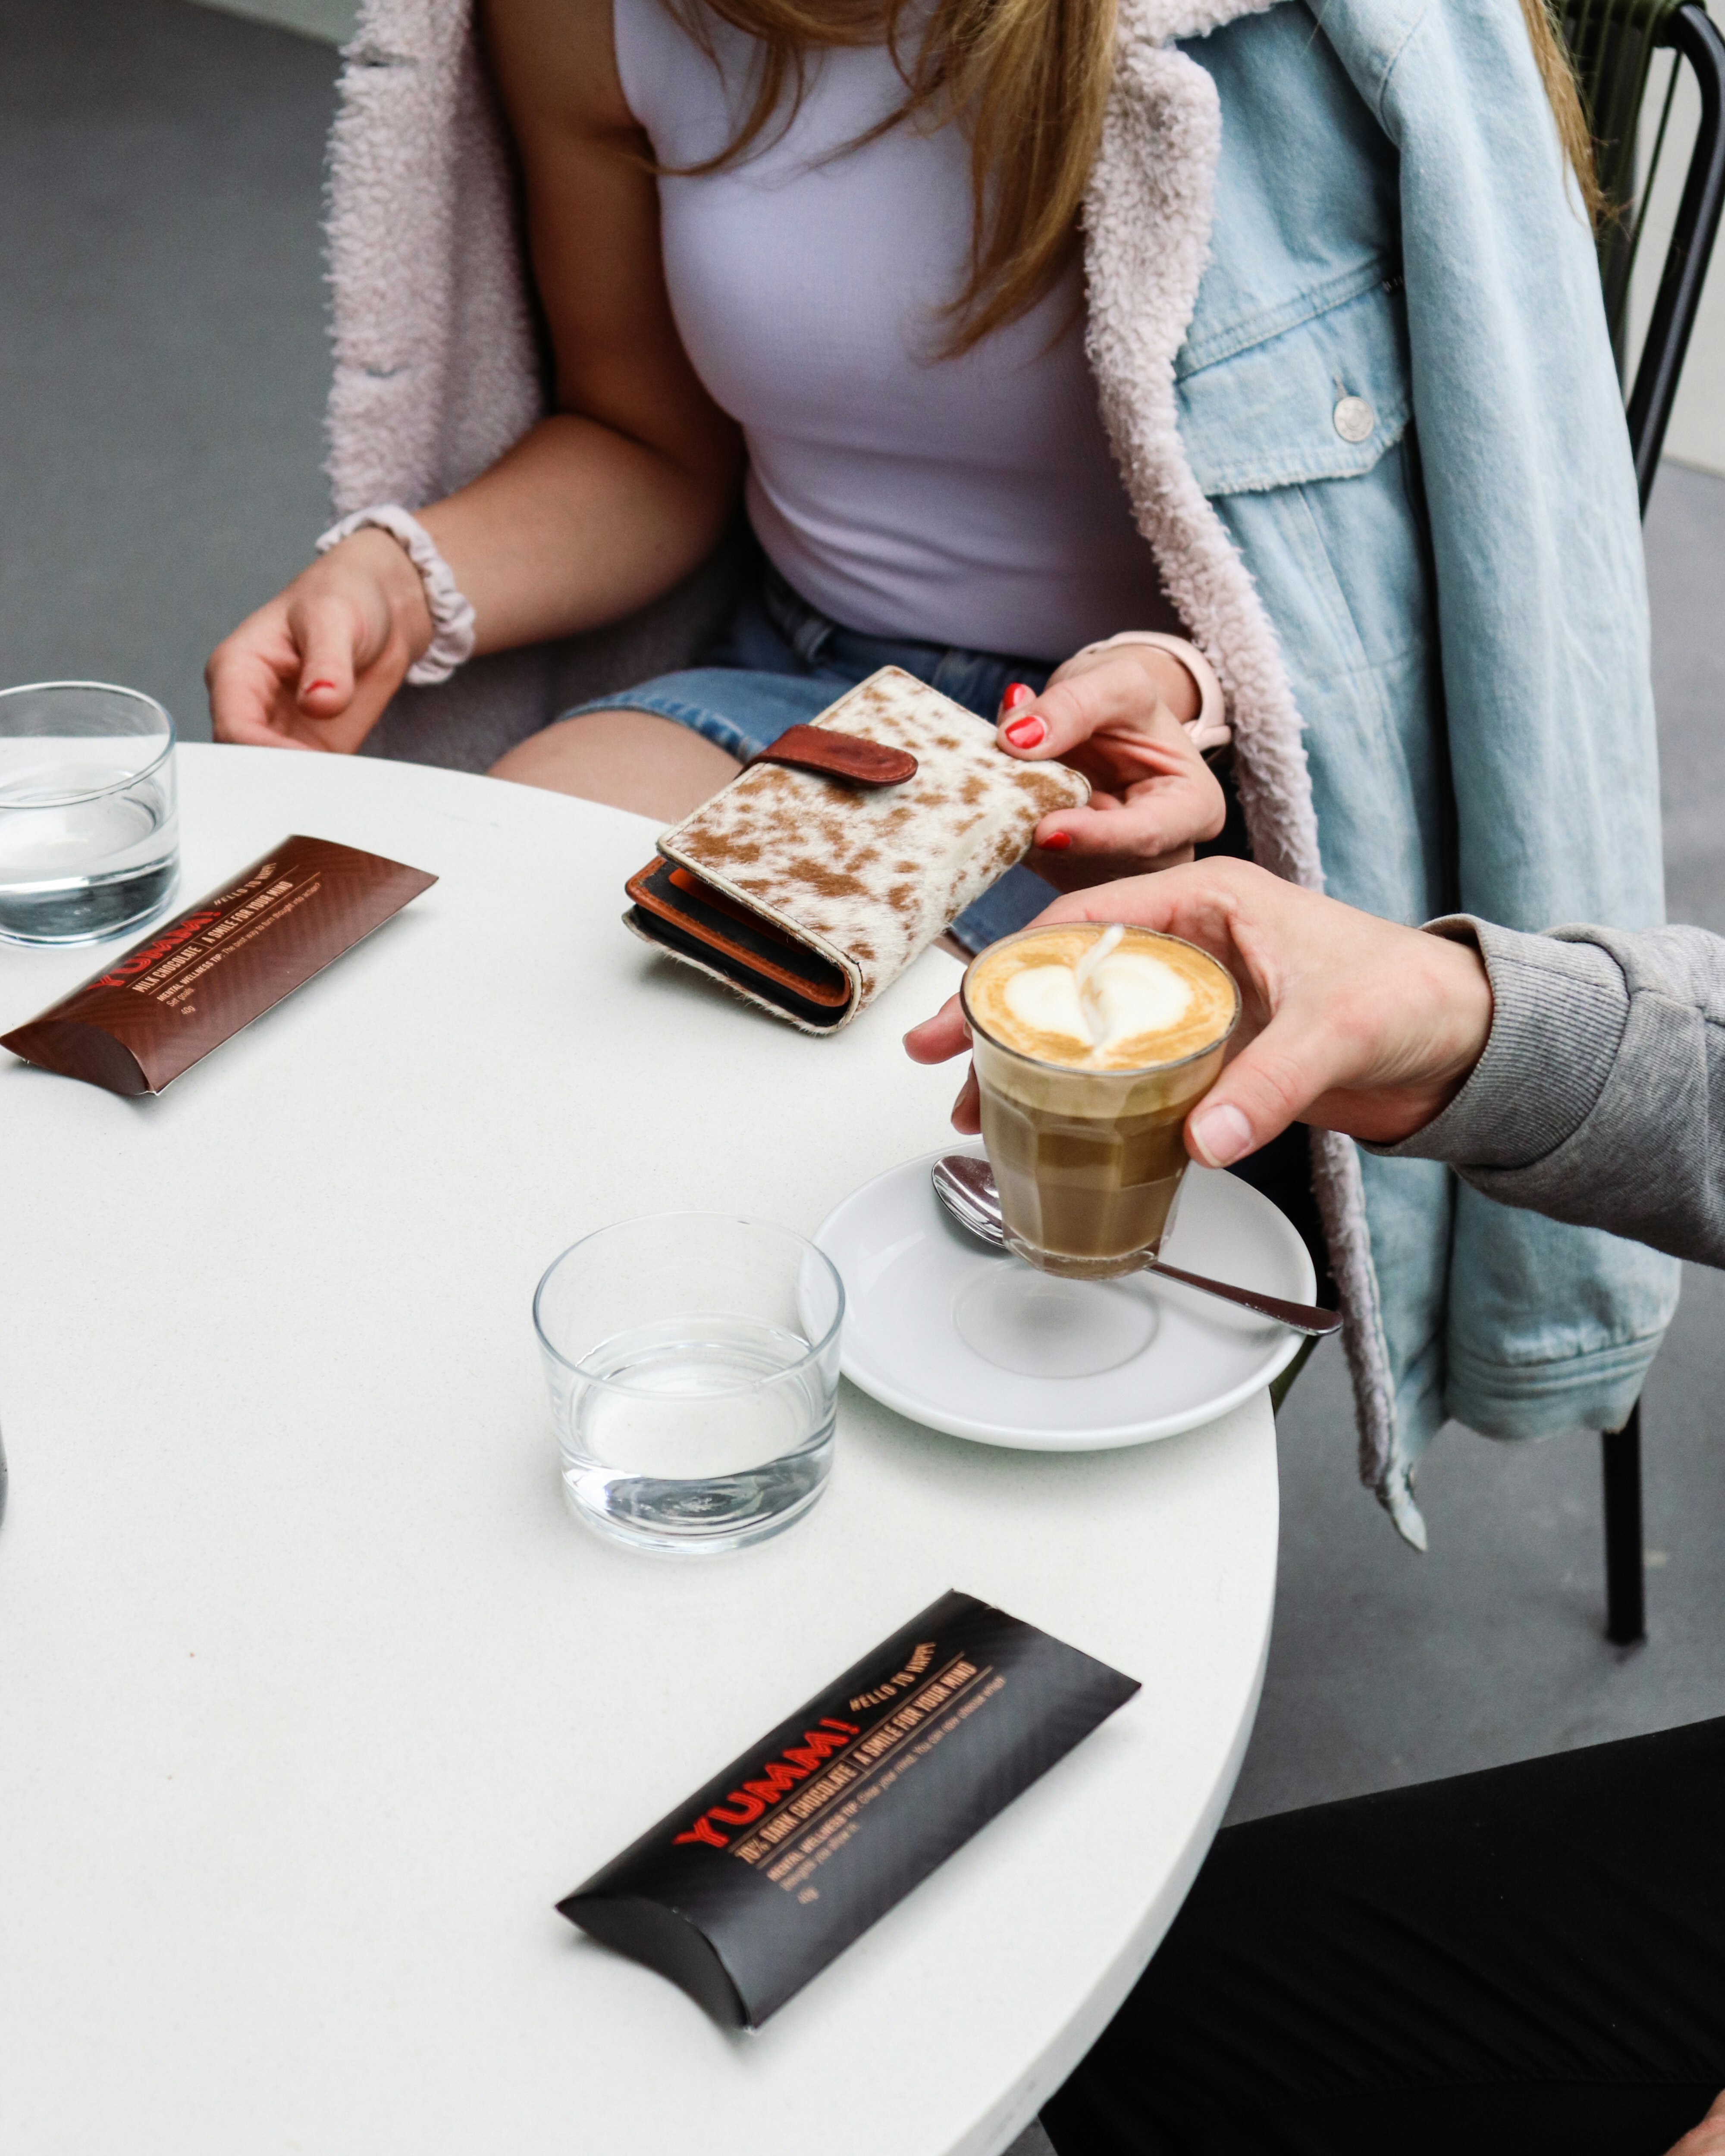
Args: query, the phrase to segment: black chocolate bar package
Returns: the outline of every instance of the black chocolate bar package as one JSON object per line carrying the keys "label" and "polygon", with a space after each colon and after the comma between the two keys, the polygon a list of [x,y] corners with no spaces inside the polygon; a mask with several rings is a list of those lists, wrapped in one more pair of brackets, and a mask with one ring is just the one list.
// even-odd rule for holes
{"label": "black chocolate bar package", "polygon": [[660,1970],[726,2026],[756,2029],[904,1896],[1140,1688],[1136,1681],[977,1599],[954,1591],[943,1596],[757,1743],[559,1904],[560,1911],[593,1937]]}

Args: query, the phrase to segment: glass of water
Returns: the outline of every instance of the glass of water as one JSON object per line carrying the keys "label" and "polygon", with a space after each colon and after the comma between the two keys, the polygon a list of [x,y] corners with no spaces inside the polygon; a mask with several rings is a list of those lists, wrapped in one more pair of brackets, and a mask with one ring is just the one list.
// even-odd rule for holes
{"label": "glass of water", "polygon": [[595,1232],[567,1250],[546,1271],[534,1298],[534,1322],[551,1389],[566,1496],[578,1518],[631,1546],[658,1551],[717,1552],[737,1549],[783,1530],[817,1502],[830,1471],[845,1291],[834,1265],[804,1238],[769,1222],[730,1215],[687,1212],[634,1219]]}
{"label": "glass of water", "polygon": [[178,860],[173,723],[167,711],[151,697],[124,688],[95,683],[54,681],[0,690],[0,937],[25,942],[74,943],[98,940],[135,926],[161,909],[175,886]]}

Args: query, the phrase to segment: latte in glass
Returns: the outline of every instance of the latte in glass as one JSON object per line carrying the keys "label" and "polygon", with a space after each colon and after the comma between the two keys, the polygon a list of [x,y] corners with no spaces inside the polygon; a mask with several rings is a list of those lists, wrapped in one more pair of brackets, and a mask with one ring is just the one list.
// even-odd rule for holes
{"label": "latte in glass", "polygon": [[972,961],[962,988],[980,1088],[983,1134],[1000,1199],[1008,1246],[1040,1270],[1072,1278],[1106,1278],[1127,1273],[1158,1250],[1171,1223],[1187,1160],[1182,1131],[1187,1112],[1214,1081],[1240,1009],[1234,978],[1209,955],[1179,939],[1130,925],[1076,923],[1032,928],[991,946]]}

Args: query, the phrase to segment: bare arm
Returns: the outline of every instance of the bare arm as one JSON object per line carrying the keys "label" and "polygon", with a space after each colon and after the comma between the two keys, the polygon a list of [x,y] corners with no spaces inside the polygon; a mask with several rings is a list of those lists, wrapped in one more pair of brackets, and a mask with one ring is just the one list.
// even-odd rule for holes
{"label": "bare arm", "polygon": [[[662,274],[656,186],[617,77],[609,0],[487,0],[486,46],[525,173],[532,263],[555,352],[554,411],[474,483],[421,514],[475,610],[479,650],[493,650],[585,629],[628,613],[668,589],[710,552],[734,509],[744,459],[738,432],[701,388],[675,331]],[[208,672],[218,738],[347,751],[357,747],[432,634],[417,573],[388,535],[366,531],[335,550],[239,628],[213,654]]]}
{"label": "bare arm", "polygon": [[744,461],[739,433],[707,397],[685,355],[672,317],[662,269],[657,195],[646,138],[628,113],[616,68],[610,0],[489,0],[485,16],[488,52],[521,161],[527,196],[532,266],[555,351],[555,411],[490,471],[424,517],[475,608],[481,649],[494,649],[591,627],[632,610],[669,588],[710,553],[734,507]]}

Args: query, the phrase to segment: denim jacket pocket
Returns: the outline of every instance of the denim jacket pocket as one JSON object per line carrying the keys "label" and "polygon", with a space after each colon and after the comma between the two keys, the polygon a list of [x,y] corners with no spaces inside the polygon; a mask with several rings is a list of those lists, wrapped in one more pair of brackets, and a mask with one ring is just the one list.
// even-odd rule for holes
{"label": "denim jacket pocket", "polygon": [[1213,498],[1354,476],[1370,471],[1406,430],[1411,408],[1410,365],[1404,305],[1399,277],[1386,277],[1291,327],[1183,374],[1177,362],[1176,397],[1179,432],[1200,490]]}

